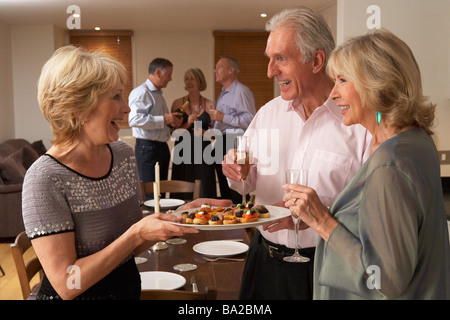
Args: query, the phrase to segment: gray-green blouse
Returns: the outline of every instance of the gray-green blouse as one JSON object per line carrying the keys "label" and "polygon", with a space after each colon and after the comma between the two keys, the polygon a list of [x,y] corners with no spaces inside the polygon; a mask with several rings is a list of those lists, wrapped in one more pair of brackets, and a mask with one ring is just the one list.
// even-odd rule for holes
{"label": "gray-green blouse", "polygon": [[314,299],[450,299],[450,251],[438,156],[433,140],[423,129],[413,128],[397,135],[381,144],[338,197],[330,209],[331,213],[340,223],[331,235],[327,243],[320,237],[316,250],[315,262]]}

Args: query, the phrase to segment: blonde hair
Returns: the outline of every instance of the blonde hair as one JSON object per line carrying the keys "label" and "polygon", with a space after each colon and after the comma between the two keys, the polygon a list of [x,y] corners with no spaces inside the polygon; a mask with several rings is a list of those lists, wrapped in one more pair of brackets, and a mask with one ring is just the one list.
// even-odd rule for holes
{"label": "blonde hair", "polygon": [[118,83],[125,84],[127,80],[127,71],[121,63],[111,57],[100,52],[88,52],[81,48],[72,46],[67,46],[57,49],[43,67],[38,84],[38,99],[41,110],[46,119],[50,124],[54,137],[52,144],[70,144],[76,137],[84,121],[96,108],[99,95],[113,88]]}
{"label": "blonde hair", "polygon": [[[198,85],[199,89],[199,91],[203,91],[206,90],[207,86],[206,80],[204,75],[200,68],[193,68],[191,69],[190,69],[185,72],[185,76],[190,73],[191,74]],[[186,90],[188,89],[186,88],[185,88]]]}
{"label": "blonde hair", "polygon": [[363,106],[380,112],[389,125],[398,130],[411,125],[420,127],[432,134],[431,128],[435,117],[435,105],[429,102],[427,97],[423,96],[420,70],[412,52],[408,45],[392,33],[386,30],[376,30],[365,35],[353,38],[349,40],[334,50],[330,57],[327,68],[327,72],[330,77],[342,76],[354,84],[356,90],[360,96]]}

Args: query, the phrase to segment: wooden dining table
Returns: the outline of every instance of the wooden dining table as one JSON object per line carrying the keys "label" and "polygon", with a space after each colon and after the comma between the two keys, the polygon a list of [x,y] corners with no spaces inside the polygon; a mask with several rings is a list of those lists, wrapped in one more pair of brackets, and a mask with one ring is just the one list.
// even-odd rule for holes
{"label": "wooden dining table", "polygon": [[[248,233],[245,229],[235,229],[233,230],[201,230],[196,234],[186,234],[181,237],[187,241],[181,244],[168,244],[167,249],[161,250],[149,250],[143,253],[139,257],[147,258],[146,262],[138,264],[138,268],[140,272],[151,271],[162,271],[176,273],[186,278],[186,284],[178,290],[187,290],[192,291],[192,287],[190,281],[191,277],[195,276],[199,292],[204,292],[206,287],[210,288],[214,287],[217,291],[217,300],[238,300],[239,293],[247,252],[232,256],[232,258],[241,258],[245,260],[241,261],[218,260],[213,262],[204,259],[205,256],[196,252],[193,248],[196,244],[207,241],[220,240],[228,240],[241,241],[248,245],[250,240]],[[196,270],[188,271],[176,271],[173,266],[186,263],[197,266]]]}

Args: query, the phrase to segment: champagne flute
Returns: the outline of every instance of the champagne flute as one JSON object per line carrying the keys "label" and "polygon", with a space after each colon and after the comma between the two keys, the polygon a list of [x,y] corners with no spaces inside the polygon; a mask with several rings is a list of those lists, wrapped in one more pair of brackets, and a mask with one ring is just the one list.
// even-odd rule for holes
{"label": "champagne flute", "polygon": [[[217,102],[213,101],[213,104],[211,106],[210,105],[208,109],[211,110],[216,110],[216,105],[215,103]],[[214,128],[214,122],[216,122],[211,120],[210,123],[210,128]]]}
{"label": "champagne flute", "polygon": [[236,136],[234,141],[235,143],[236,155],[236,159],[237,163],[242,167],[240,172],[242,177],[241,179],[242,183],[242,203],[244,204],[246,203],[246,199],[245,184],[247,176],[250,170],[250,160],[251,156],[250,147],[250,138],[247,136]]}
{"label": "champagne flute", "polygon": [[[310,261],[310,259],[299,254],[298,249],[298,227],[300,220],[295,213],[291,211],[291,215],[294,223],[295,229],[295,251],[292,256],[284,257],[283,260],[289,262],[299,263],[306,262]],[[305,186],[307,185],[307,170],[287,170],[286,175],[286,183],[299,183]]]}

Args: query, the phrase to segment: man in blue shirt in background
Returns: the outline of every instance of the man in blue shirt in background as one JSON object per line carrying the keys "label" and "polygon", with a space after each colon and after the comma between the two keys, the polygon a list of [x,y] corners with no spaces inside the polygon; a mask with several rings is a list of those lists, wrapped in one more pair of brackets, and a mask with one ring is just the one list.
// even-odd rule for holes
{"label": "man in blue shirt in background", "polygon": [[160,180],[167,180],[170,160],[170,151],[167,143],[171,134],[171,130],[170,125],[173,129],[181,126],[182,120],[180,113],[169,113],[166,103],[161,91],[172,79],[173,65],[169,60],[161,58],[156,58],[149,64],[149,75],[147,80],[142,84],[134,89],[129,96],[129,105],[131,110],[129,114],[129,125],[132,129],[132,134],[136,139],[135,152],[139,173],[139,178],[144,182],[148,182],[155,181],[155,165],[159,161],[160,171]]}
{"label": "man in blue shirt in background", "polygon": [[[256,112],[255,105],[255,101],[252,91],[246,86],[238,81],[239,67],[239,63],[234,57],[228,56],[222,56],[218,61],[214,70],[216,79],[223,86],[220,94],[216,102],[216,109],[208,111],[212,122],[214,120],[214,129],[219,130],[222,134],[222,143],[216,143],[215,152],[222,152],[221,157],[215,156],[215,158],[223,159],[223,155],[225,155],[229,149],[234,147],[233,140],[234,135],[242,135],[249,125]],[[226,178],[222,172],[221,160],[219,163],[214,163],[213,165],[217,175],[219,183],[221,198],[231,199],[235,203],[242,203],[242,196],[233,190],[229,188]]]}

